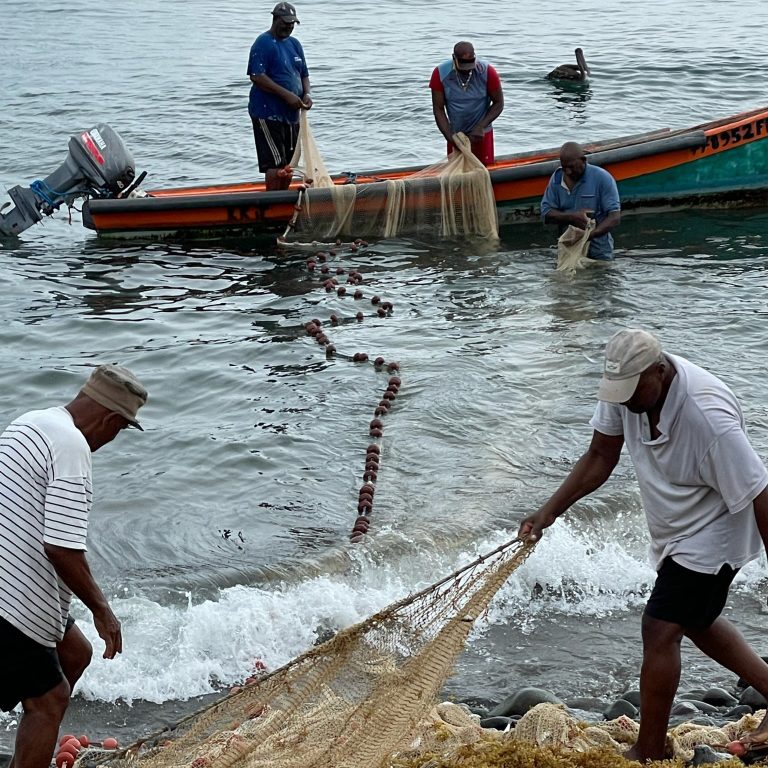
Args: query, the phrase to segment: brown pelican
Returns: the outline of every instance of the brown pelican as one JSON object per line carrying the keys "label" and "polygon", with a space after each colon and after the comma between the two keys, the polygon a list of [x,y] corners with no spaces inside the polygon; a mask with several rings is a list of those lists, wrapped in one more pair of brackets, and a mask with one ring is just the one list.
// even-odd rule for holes
{"label": "brown pelican", "polygon": [[576,48],[575,53],[577,64],[564,64],[557,67],[546,75],[546,79],[555,80],[580,81],[586,81],[590,72],[589,68],[586,63],[583,52],[581,48]]}

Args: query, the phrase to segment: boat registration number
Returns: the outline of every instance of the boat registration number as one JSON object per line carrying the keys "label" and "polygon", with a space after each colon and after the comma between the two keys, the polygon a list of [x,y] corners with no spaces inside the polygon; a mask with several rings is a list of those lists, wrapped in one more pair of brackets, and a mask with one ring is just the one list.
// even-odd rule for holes
{"label": "boat registration number", "polygon": [[697,151],[718,150],[735,144],[752,141],[759,138],[768,136],[768,117],[760,117],[746,123],[715,133],[711,134],[706,137],[706,145]]}

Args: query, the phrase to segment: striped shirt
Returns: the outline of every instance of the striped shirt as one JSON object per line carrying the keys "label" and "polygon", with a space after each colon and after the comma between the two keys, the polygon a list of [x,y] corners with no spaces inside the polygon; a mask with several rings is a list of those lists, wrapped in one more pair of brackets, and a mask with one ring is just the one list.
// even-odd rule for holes
{"label": "striped shirt", "polygon": [[36,642],[52,648],[63,636],[72,593],[60,579],[44,551],[44,544],[85,551],[88,519],[92,498],[91,450],[65,407],[54,407],[48,409],[28,412],[11,423],[0,437],[0,616]]}

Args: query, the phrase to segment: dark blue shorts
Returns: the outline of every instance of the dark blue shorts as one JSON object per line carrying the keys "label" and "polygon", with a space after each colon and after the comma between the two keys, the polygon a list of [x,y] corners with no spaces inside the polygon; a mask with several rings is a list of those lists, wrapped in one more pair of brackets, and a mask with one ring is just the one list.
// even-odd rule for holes
{"label": "dark blue shorts", "polygon": [[[64,678],[56,649],[37,643],[4,619],[0,618],[0,681],[0,709],[7,711],[13,710],[24,699],[40,696],[55,688]],[[72,626],[74,620],[68,619],[67,630]]]}
{"label": "dark blue shorts", "polygon": [[658,571],[655,584],[644,611],[651,617],[692,629],[706,629],[720,616],[727,600],[730,586],[738,571],[725,564],[717,574],[709,574],[693,571],[675,562],[671,557],[666,557]]}

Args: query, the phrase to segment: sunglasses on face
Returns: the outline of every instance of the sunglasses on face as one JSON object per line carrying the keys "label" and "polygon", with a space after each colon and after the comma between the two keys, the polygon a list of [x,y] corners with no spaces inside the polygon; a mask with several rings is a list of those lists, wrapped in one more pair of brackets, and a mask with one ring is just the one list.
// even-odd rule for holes
{"label": "sunglasses on face", "polygon": [[464,58],[454,55],[453,57],[455,61],[459,64],[474,64],[476,60],[475,56],[468,58]]}

